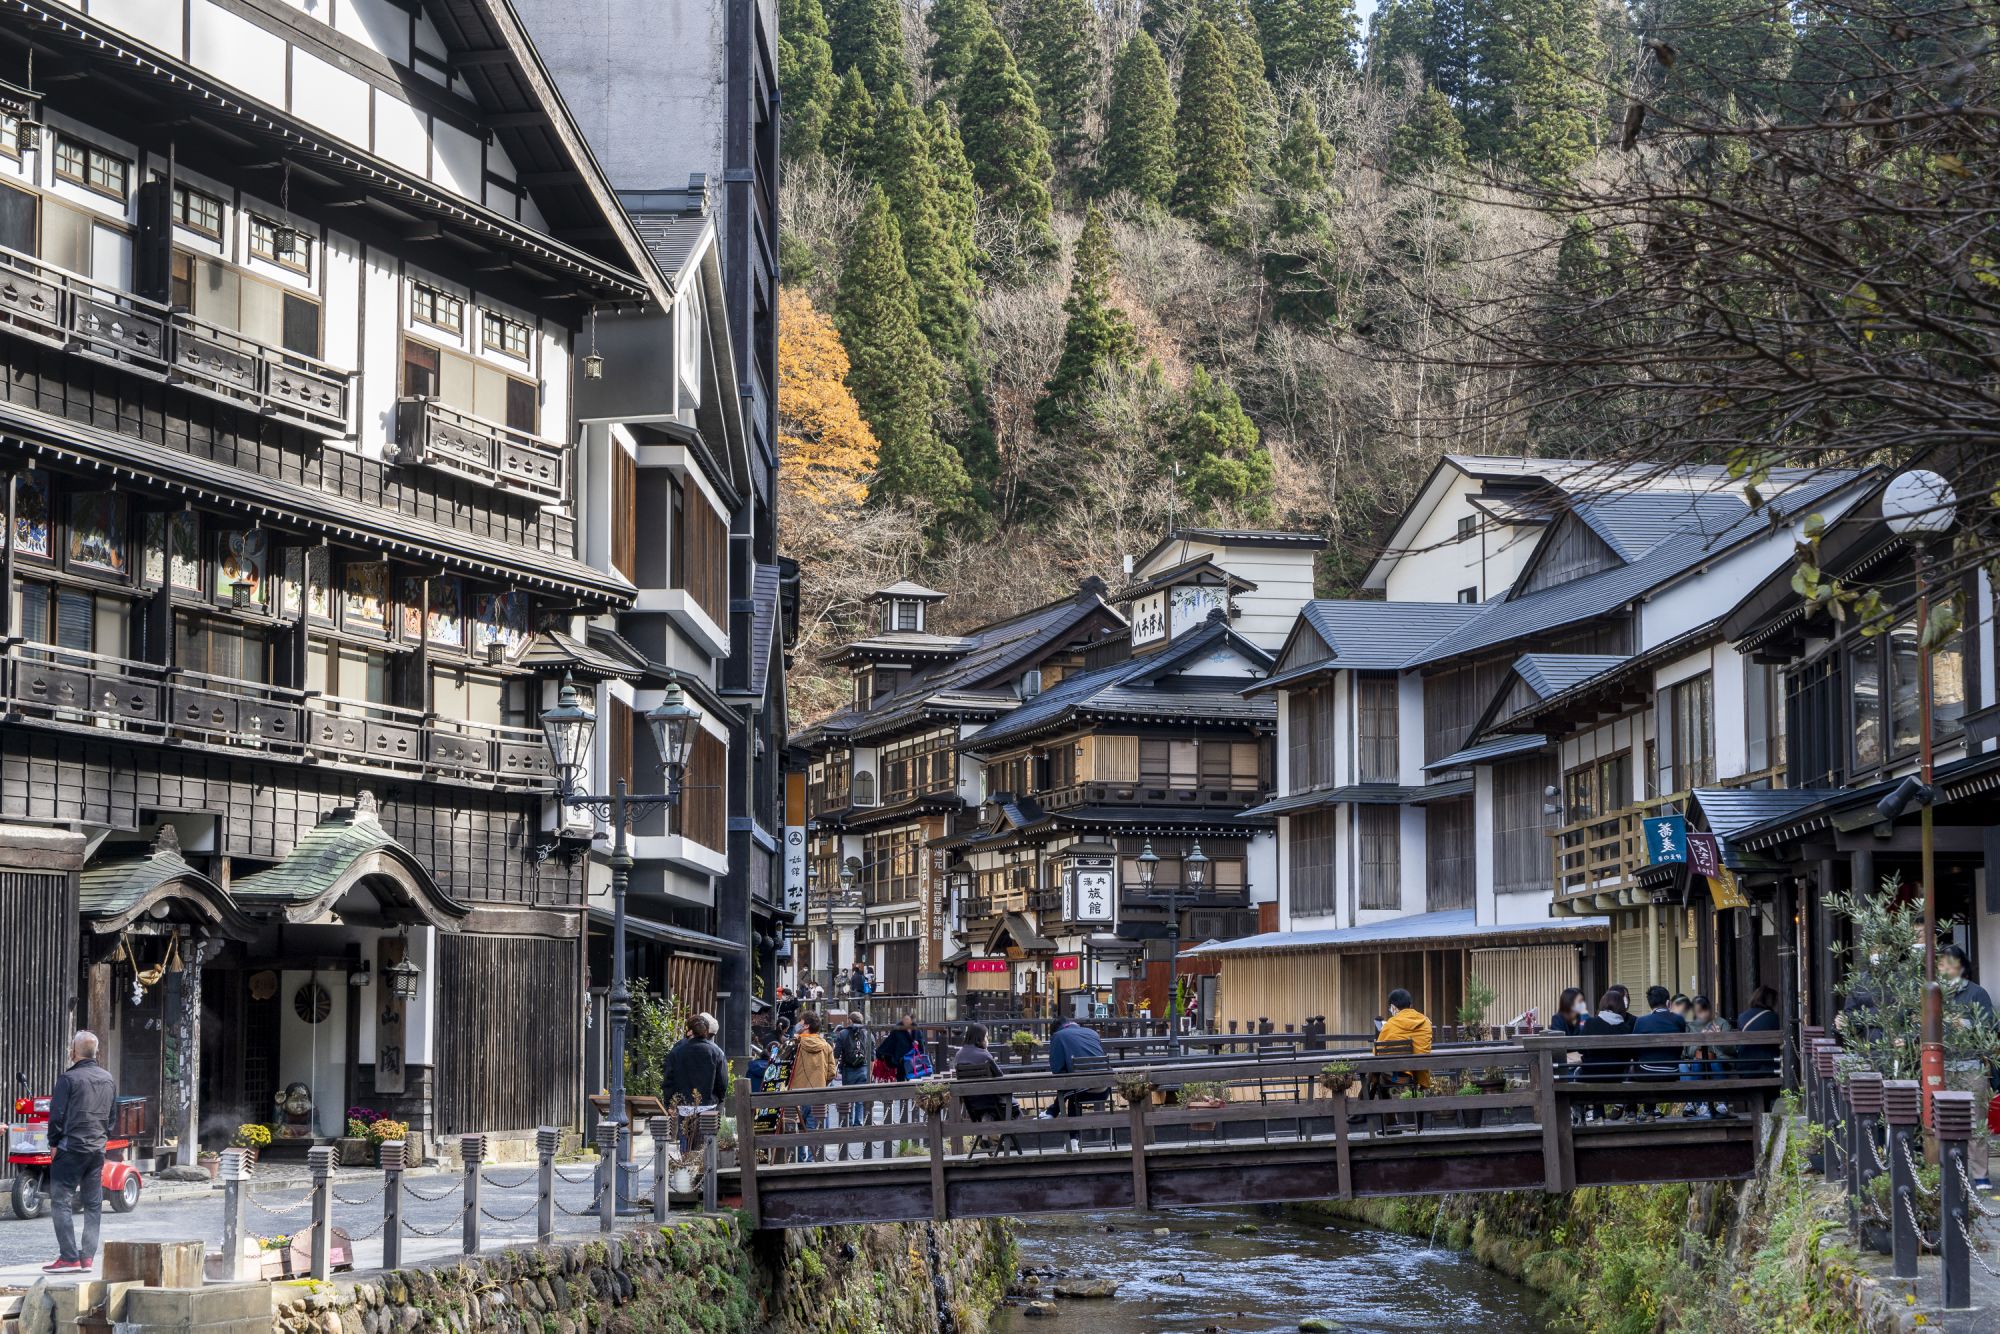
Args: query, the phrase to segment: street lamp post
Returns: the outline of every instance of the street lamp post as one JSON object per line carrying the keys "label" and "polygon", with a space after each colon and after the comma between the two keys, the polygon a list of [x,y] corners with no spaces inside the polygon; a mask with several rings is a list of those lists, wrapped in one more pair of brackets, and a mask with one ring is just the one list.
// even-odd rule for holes
{"label": "street lamp post", "polygon": [[[830,999],[838,993],[835,956],[836,952],[835,944],[836,938],[830,901],[827,910],[828,942],[828,971],[827,994]],[[839,874],[841,904],[845,908],[852,896],[856,880],[855,869],[844,861]]]}
{"label": "street lamp post", "polygon": [[1140,879],[1142,893],[1149,901],[1153,898],[1155,889],[1157,866],[1160,859],[1154,851],[1148,838],[1144,844],[1141,854],[1136,858]]}
{"label": "street lamp post", "polygon": [[[1178,905],[1178,882],[1170,891],[1169,903],[1170,925],[1170,1050],[1178,1056],[1180,1050],[1178,976],[1178,960],[1181,932]],[[1202,853],[1198,839],[1183,862],[1184,869],[1183,878],[1198,899],[1205,882],[1206,870],[1210,859]]]}
{"label": "street lamp post", "polygon": [[630,1199],[630,1134],[625,1105],[625,1051],[631,1013],[631,999],[626,970],[627,897],[633,860],[628,849],[628,825],[637,813],[655,807],[677,807],[682,795],[682,783],[702,717],[700,709],[686,703],[678,682],[669,682],[661,704],[644,715],[654,737],[666,788],[659,794],[630,794],[624,777],[617,778],[611,795],[590,795],[577,790],[589,764],[596,717],[580,697],[572,680],[565,676],[556,707],[541,714],[541,726],[555,765],[558,800],[567,807],[587,810],[612,827],[613,842],[609,861],[613,907],[612,970],[608,1000],[609,1026],[609,1118],[619,1130],[619,1161],[615,1175],[617,1207],[623,1208]]}
{"label": "street lamp post", "polygon": [[1881,509],[1888,528],[1912,541],[1917,598],[1918,671],[1920,822],[1920,857],[1924,920],[1925,985],[1921,1053],[1925,1124],[1931,1123],[1931,1095],[1944,1086],[1942,994],[1937,975],[1936,912],[1933,812],[1933,647],[1930,634],[1929,542],[1947,533],[1954,523],[1957,498],[1951,485],[1934,471],[1914,470],[1893,477],[1882,492]]}

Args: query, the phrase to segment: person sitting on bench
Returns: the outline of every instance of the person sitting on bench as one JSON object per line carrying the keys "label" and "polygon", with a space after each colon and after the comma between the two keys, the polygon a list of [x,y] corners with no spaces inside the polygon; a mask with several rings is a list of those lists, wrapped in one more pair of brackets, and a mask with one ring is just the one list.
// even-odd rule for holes
{"label": "person sitting on bench", "polygon": [[[1075,1073],[1078,1058],[1084,1058],[1093,1064],[1106,1058],[1101,1040],[1095,1031],[1069,1019],[1059,1019],[1049,1039],[1049,1071],[1053,1076]],[[1057,1101],[1057,1115],[1076,1114],[1079,1102],[1100,1099],[1095,1090],[1075,1090],[1063,1094]],[[1108,1096],[1108,1089],[1101,1095]]]}
{"label": "person sitting on bench", "polygon": [[[1387,997],[1389,1016],[1376,1033],[1377,1048],[1408,1041],[1412,1055],[1428,1055],[1432,1050],[1433,1026],[1429,1018],[1415,1008],[1411,992],[1397,987]],[[1411,1084],[1427,1089],[1431,1081],[1428,1069],[1398,1072],[1396,1083]]]}

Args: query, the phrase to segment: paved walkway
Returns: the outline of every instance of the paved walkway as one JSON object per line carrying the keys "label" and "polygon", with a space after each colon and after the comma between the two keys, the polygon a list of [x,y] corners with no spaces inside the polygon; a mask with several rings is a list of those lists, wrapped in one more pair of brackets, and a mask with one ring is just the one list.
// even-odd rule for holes
{"label": "paved walkway", "polygon": [[[130,1215],[104,1210],[101,1237],[107,1240],[203,1240],[212,1251],[222,1230],[223,1191],[203,1184],[150,1183],[138,1208]],[[403,1257],[406,1261],[461,1254],[463,1213],[462,1174],[427,1168],[405,1174]],[[530,1163],[489,1164],[484,1171],[481,1201],[482,1250],[535,1241],[536,1168]],[[346,1169],[335,1174],[334,1224],[353,1238],[357,1270],[380,1268],[383,1174],[369,1169]],[[249,1197],[245,1225],[259,1236],[289,1235],[308,1227],[311,1219],[309,1176],[279,1169],[260,1177]],[[17,1220],[0,1204],[0,1287],[25,1287],[41,1276],[40,1266],[56,1256],[51,1219]],[[558,1164],[556,1227],[559,1236],[596,1233],[594,1159]],[[648,1161],[638,1166],[634,1192],[650,1195],[652,1169]]]}

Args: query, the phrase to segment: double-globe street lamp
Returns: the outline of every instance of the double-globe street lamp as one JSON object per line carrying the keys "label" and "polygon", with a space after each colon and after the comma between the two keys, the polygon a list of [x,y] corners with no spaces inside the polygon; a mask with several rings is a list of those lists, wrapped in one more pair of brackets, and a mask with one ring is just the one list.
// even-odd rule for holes
{"label": "double-globe street lamp", "polygon": [[[1182,861],[1182,874],[1169,884],[1166,893],[1166,905],[1169,916],[1168,931],[1170,945],[1169,968],[1168,1040],[1170,1053],[1178,1055],[1180,1051],[1178,977],[1178,959],[1181,936],[1179,909],[1179,892],[1183,883],[1198,897],[1204,884],[1209,858],[1202,853],[1198,839]],[[1148,838],[1137,860],[1142,888],[1148,898],[1153,897],[1159,859]]]}
{"label": "double-globe street lamp", "polygon": [[628,826],[637,813],[656,807],[672,808],[680,803],[683,780],[700,727],[702,711],[686,702],[678,682],[668,682],[661,704],[644,715],[655,741],[665,788],[661,793],[631,794],[625,777],[617,778],[611,795],[591,795],[578,790],[590,762],[596,718],[566,674],[555,708],[542,712],[541,726],[555,766],[558,799],[566,807],[586,810],[612,827],[613,843],[609,862],[613,905],[612,972],[609,995],[609,1118],[619,1129],[619,1161],[616,1173],[616,1207],[623,1209],[629,1201],[630,1135],[625,1103],[625,1052],[632,1002],[626,974],[627,893],[633,860],[628,849]]}

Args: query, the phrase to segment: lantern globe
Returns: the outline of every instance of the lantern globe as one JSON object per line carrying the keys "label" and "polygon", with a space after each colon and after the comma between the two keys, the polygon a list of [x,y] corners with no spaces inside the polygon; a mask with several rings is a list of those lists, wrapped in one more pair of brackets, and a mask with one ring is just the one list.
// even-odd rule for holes
{"label": "lantern globe", "polygon": [[390,995],[406,1000],[416,998],[421,971],[406,957],[386,965],[383,970],[384,983]]}
{"label": "lantern globe", "polygon": [[1160,859],[1153,849],[1149,838],[1144,844],[1141,854],[1136,858],[1142,888],[1150,891],[1154,884],[1158,863]]}
{"label": "lantern globe", "polygon": [[683,772],[690,762],[702,715],[701,709],[687,703],[679,682],[668,682],[661,704],[646,714],[646,720],[653,733],[657,751],[665,768],[672,773]]}
{"label": "lantern globe", "polygon": [[1957,496],[1949,482],[1939,474],[1928,470],[1918,469],[1900,473],[1887,483],[1880,498],[1883,520],[1894,533],[1921,538],[1936,536],[1948,531],[1954,525]]}
{"label": "lantern globe", "polygon": [[595,715],[583,701],[572,679],[565,675],[556,706],[541,714],[541,727],[554,764],[560,790],[565,793],[574,791],[588,762],[595,723]]}
{"label": "lantern globe", "polygon": [[1198,891],[1203,885],[1210,860],[1201,850],[1200,844],[1197,840],[1185,860],[1185,879],[1189,887]]}

